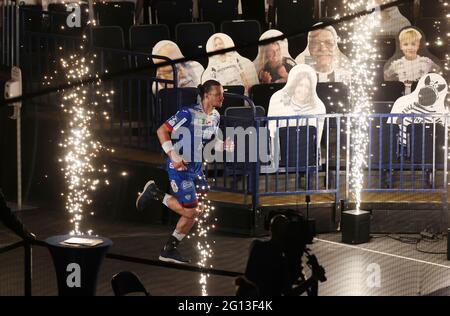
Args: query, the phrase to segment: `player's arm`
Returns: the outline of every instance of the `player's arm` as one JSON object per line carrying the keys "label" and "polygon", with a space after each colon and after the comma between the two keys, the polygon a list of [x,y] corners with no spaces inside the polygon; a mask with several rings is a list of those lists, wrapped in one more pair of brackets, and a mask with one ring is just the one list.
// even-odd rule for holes
{"label": "player's arm", "polygon": [[164,123],[158,128],[157,133],[158,138],[163,149],[170,159],[173,165],[176,170],[186,170],[186,165],[182,158],[174,151],[174,148],[171,139],[171,131],[169,127]]}
{"label": "player's arm", "polygon": [[187,109],[183,109],[179,111],[160,126],[157,131],[157,135],[163,150],[170,158],[174,168],[177,170],[186,170],[186,162],[178,154],[175,150],[171,140],[171,136],[172,132],[183,126],[188,126],[191,121],[191,115]]}

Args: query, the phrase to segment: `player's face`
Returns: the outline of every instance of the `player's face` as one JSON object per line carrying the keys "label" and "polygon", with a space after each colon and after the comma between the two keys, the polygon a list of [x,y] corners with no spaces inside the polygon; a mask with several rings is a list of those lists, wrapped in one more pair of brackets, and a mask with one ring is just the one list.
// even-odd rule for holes
{"label": "player's face", "polygon": [[213,86],[210,92],[208,92],[207,97],[210,104],[215,108],[220,108],[222,105],[224,98],[223,91],[223,87],[221,86]]}
{"label": "player's face", "polygon": [[405,40],[407,41],[402,41],[400,44],[400,48],[402,51],[406,59],[411,60],[412,60],[416,59],[417,55],[417,52],[420,46],[420,41],[418,40]]}
{"label": "player's face", "polygon": [[297,85],[294,92],[295,96],[295,99],[302,104],[307,103],[310,98],[311,88],[311,84],[309,79],[308,78],[304,78],[300,80],[300,81]]}

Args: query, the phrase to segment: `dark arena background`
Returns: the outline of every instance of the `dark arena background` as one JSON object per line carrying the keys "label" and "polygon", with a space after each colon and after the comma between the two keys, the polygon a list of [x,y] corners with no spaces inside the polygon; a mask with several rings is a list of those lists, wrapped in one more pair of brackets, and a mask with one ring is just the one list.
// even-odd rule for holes
{"label": "dark arena background", "polygon": [[[153,0],[103,1],[1,0],[0,143],[0,296],[123,295],[131,292],[156,296],[249,296],[264,293],[271,295],[365,296],[399,296],[450,295],[450,280],[448,145],[449,7],[447,0],[362,1],[358,0]],[[174,230],[180,216],[155,199],[139,212],[135,200],[151,178],[164,193],[175,194],[180,188],[169,179],[157,129],[183,106],[198,102],[197,86],[210,78],[221,82],[224,92],[219,129],[228,138],[227,127],[249,131],[242,137],[231,135],[235,149],[202,164],[211,191],[199,197],[202,212],[189,234],[177,249],[192,260],[188,265],[158,260],[162,246]],[[288,240],[275,240],[282,230],[272,220],[279,213],[287,218]],[[281,293],[276,291],[276,284],[285,281],[286,270],[296,276]],[[257,239],[265,242],[267,253],[251,256]],[[252,263],[267,280],[269,291],[263,292],[263,281],[252,274]],[[301,73],[309,73],[307,87],[300,91]],[[294,265],[282,261],[294,253]]]}

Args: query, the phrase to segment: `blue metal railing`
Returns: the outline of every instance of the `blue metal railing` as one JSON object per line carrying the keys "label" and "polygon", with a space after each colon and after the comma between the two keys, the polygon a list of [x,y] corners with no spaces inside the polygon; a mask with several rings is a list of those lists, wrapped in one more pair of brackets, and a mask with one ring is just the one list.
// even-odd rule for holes
{"label": "blue metal railing", "polygon": [[[448,147],[448,115],[444,114],[371,114],[369,119],[368,172],[368,181],[364,191],[381,192],[395,191],[412,192],[447,192],[446,178]],[[439,172],[443,176],[441,185],[437,181],[436,176]],[[394,184],[394,172],[397,173],[398,181],[397,185]],[[372,177],[374,172],[378,180],[373,184]],[[419,172],[419,178],[415,177]]]}

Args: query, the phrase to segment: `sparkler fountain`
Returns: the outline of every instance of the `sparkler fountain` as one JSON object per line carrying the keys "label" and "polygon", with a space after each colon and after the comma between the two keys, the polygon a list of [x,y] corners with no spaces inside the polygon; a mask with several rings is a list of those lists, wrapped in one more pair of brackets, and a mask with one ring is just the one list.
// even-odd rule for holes
{"label": "sparkler fountain", "polygon": [[[361,243],[369,241],[370,223],[370,213],[360,209],[361,203],[361,194],[364,183],[364,168],[367,167],[367,155],[369,115],[371,110],[371,96],[374,80],[374,66],[373,61],[376,57],[376,48],[373,44],[373,31],[375,27],[379,25],[378,15],[375,13],[351,21],[344,24],[343,28],[348,34],[347,44],[351,45],[351,50],[349,56],[351,63],[350,67],[352,75],[349,84],[350,89],[349,102],[353,110],[348,131],[352,131],[349,144],[351,153],[350,180],[351,194],[355,202],[355,209],[350,211],[343,212],[342,221],[342,241],[348,243]],[[373,0],[344,0],[344,5],[346,14],[358,12],[369,8],[375,4]]]}
{"label": "sparkler fountain", "polygon": [[[65,151],[64,158],[59,160],[64,165],[62,169],[67,184],[66,209],[72,216],[71,221],[73,228],[68,235],[53,236],[46,239],[46,243],[52,256],[56,271],[59,295],[64,296],[95,295],[98,272],[104,257],[112,244],[110,239],[99,237],[90,237],[92,230],[83,231],[80,224],[91,202],[90,192],[96,189],[100,182],[94,175],[98,172],[108,172],[105,164],[100,168],[96,167],[95,159],[100,151],[105,149],[99,141],[95,140],[91,130],[91,123],[97,113],[99,103],[94,100],[95,96],[106,96],[106,103],[110,103],[109,96],[111,91],[105,93],[101,92],[102,82],[98,80],[93,84],[82,84],[69,90],[63,91],[63,100],[61,107],[69,119],[67,131],[60,131],[64,138],[60,145]],[[94,64],[95,54],[92,59],[84,50],[84,44],[80,44],[80,52],[60,59],[65,78],[69,84],[82,81],[93,76],[90,68]],[[90,10],[91,19],[89,23],[96,24],[92,19],[92,11]],[[101,112],[107,119],[107,113]],[[65,53],[60,46],[61,54]],[[90,6],[92,10],[92,1],[90,1]],[[87,38],[83,35],[83,42]],[[94,78],[99,78],[96,74]]]}

